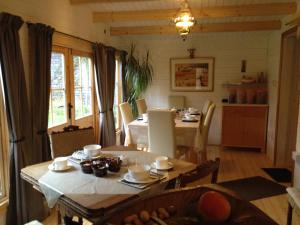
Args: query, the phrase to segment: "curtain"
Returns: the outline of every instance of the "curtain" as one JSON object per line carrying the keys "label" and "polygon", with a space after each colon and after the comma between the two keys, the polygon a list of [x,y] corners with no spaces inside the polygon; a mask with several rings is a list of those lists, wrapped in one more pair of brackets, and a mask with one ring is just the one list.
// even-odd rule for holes
{"label": "curtain", "polygon": [[[122,102],[126,102],[128,97],[128,93],[126,79],[126,58],[127,52],[125,51],[121,51],[120,53],[121,65],[121,69],[122,87]],[[123,143],[124,145],[125,137],[125,128],[123,125],[122,127],[120,140],[122,145]]]}
{"label": "curtain", "polygon": [[2,77],[7,118],[10,142],[10,162],[9,175],[10,179],[9,198],[9,202],[7,216],[7,224],[21,225],[33,218],[39,219],[42,214],[41,209],[42,202],[38,200],[36,191],[33,190],[31,185],[26,184],[20,177],[20,170],[31,162],[30,156],[34,153],[31,150],[31,143],[30,125],[28,125],[30,118],[28,113],[29,109],[23,64],[20,45],[19,30],[23,23],[23,21],[20,17],[5,13],[0,13],[0,59],[2,71]]}
{"label": "curtain", "polygon": [[48,125],[48,119],[49,101],[51,81],[51,62],[52,40],[54,30],[52,27],[41,24],[32,24],[28,24],[29,34],[29,51],[31,88],[31,100],[32,134],[33,144],[32,146],[35,158],[33,163],[37,163],[50,160],[51,158],[51,154],[49,138],[47,133]]}
{"label": "curtain", "polygon": [[98,139],[101,145],[104,147],[116,144],[116,138],[114,118],[113,111],[114,93],[115,81],[115,49],[111,47],[107,47],[99,43],[95,43],[93,46],[93,54],[95,66],[96,76],[97,92],[98,100],[100,115],[100,136]]}

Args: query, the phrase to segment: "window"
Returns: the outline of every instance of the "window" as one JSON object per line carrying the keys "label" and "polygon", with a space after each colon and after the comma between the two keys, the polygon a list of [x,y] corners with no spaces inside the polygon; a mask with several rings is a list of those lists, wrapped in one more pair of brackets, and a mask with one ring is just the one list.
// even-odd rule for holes
{"label": "window", "polygon": [[57,125],[66,123],[67,119],[66,114],[66,76],[65,67],[66,69],[65,60],[65,56],[64,52],[58,52],[58,50],[52,52],[51,59],[51,84],[50,101],[49,106],[48,127],[52,127]]}
{"label": "window", "polygon": [[91,59],[87,57],[77,56],[73,56],[74,77],[74,81],[75,103],[75,119],[81,118],[92,114],[92,86],[91,82],[92,76],[92,72],[91,74],[92,68]]}
{"label": "window", "polygon": [[113,110],[115,122],[115,127],[117,132],[118,131],[121,129],[121,125],[122,125],[120,112],[119,108],[119,104],[123,103],[122,102],[122,88],[121,69],[121,63],[119,59],[117,57],[116,61],[115,76],[115,82],[114,99],[114,103]]}
{"label": "window", "polygon": [[58,130],[67,125],[70,124],[82,126],[93,126],[94,104],[93,73],[92,58],[89,53],[77,51],[67,48],[55,46],[54,45],[51,57],[51,88],[50,95],[48,127],[54,130]]}

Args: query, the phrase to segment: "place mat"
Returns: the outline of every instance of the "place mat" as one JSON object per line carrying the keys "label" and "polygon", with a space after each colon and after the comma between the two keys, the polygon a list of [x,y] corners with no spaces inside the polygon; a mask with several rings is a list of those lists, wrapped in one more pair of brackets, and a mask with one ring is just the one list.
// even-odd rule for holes
{"label": "place mat", "polygon": [[218,185],[220,185],[235,192],[242,198],[248,201],[251,201],[276,195],[285,194],[286,192],[286,187],[277,183],[267,179],[259,176],[254,176],[256,177],[251,177],[218,183]]}
{"label": "place mat", "polygon": [[263,168],[261,169],[265,172],[276,181],[280,183],[290,183],[292,180],[292,172],[289,170],[285,168]]}
{"label": "place mat", "polygon": [[148,187],[165,179],[169,176],[168,175],[167,172],[165,175],[161,175],[157,173],[156,174],[156,175],[153,175],[156,176],[157,174],[158,177],[159,178],[152,181],[154,182],[147,183],[145,184],[135,183],[127,181],[123,178],[117,181],[119,182],[126,185],[140,189],[144,189]]}

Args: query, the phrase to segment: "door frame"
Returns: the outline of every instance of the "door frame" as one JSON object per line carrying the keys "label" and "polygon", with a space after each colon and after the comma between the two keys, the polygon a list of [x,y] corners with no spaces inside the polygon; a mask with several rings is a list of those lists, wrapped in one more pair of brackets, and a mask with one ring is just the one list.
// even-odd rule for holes
{"label": "door frame", "polygon": [[281,34],[281,42],[280,55],[279,74],[278,78],[277,95],[276,117],[275,133],[274,144],[274,150],[273,165],[275,166],[277,162],[277,156],[278,150],[277,146],[278,136],[279,117],[280,105],[281,84],[280,84],[282,77],[283,62],[284,50],[284,42],[286,39],[294,34],[298,35],[297,34],[297,26],[295,26],[286,31]]}

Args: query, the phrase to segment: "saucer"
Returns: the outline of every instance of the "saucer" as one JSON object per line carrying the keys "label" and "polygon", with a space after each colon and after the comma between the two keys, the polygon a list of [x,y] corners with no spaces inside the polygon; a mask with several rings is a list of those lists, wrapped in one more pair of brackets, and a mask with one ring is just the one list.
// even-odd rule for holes
{"label": "saucer", "polygon": [[151,167],[157,170],[169,170],[173,168],[174,166],[172,162],[168,162],[168,167],[166,168],[161,169],[163,168],[156,168],[156,162],[153,162],[151,165]]}
{"label": "saucer", "polygon": [[151,183],[156,181],[160,178],[151,178],[150,175],[147,179],[143,180],[137,180],[132,177],[131,177],[129,173],[126,173],[123,178],[124,178],[124,180],[131,183],[144,184]]}
{"label": "saucer", "polygon": [[183,117],[182,122],[198,122],[198,120],[194,118],[184,118]]}
{"label": "saucer", "polygon": [[60,169],[55,169],[53,163],[51,163],[50,165],[49,163],[48,169],[55,172],[61,172],[66,171],[72,168],[73,168],[73,166],[69,164],[64,168]]}

